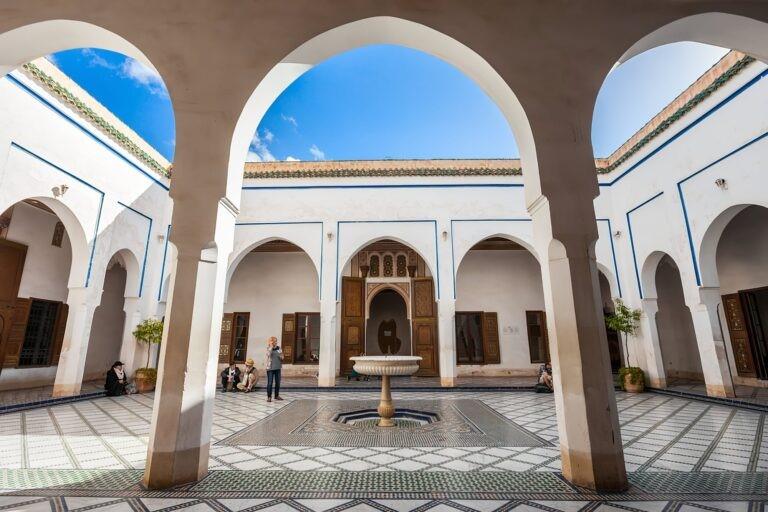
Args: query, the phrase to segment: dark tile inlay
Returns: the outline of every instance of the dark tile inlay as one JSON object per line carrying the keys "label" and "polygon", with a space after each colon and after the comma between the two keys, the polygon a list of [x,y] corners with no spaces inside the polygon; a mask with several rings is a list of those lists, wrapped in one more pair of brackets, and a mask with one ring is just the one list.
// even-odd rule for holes
{"label": "dark tile inlay", "polygon": [[346,424],[334,420],[341,414],[376,407],[377,402],[370,400],[296,400],[272,414],[217,444],[255,446],[277,446],[422,447],[498,446],[525,447],[550,446],[548,442],[529,432],[498,413],[479,400],[460,399],[456,400],[399,400],[395,405],[401,408],[421,411],[438,416],[439,420],[429,424],[402,426],[386,428],[377,427],[369,422]]}

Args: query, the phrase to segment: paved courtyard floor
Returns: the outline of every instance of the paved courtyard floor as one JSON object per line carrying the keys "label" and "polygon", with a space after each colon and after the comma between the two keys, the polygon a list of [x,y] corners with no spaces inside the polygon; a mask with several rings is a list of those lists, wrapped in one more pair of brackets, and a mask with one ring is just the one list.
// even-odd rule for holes
{"label": "paved courtyard floor", "polygon": [[700,510],[763,511],[768,497],[768,435],[764,413],[655,393],[617,394],[626,461],[632,487],[626,494],[598,495],[571,485],[562,478],[553,396],[520,391],[490,392],[395,391],[395,399],[431,403],[475,399],[542,442],[534,446],[329,446],[322,432],[302,445],[224,444],[227,440],[296,400],[340,401],[377,399],[374,391],[316,393],[285,390],[284,401],[267,403],[261,393],[219,395],[216,400],[209,476],[198,483],[167,491],[145,491],[139,484],[144,463],[153,396],[147,395],[102,398],[0,415],[0,510],[196,511],[261,510],[430,510],[439,511],[542,510],[553,511],[628,510],[655,511]]}

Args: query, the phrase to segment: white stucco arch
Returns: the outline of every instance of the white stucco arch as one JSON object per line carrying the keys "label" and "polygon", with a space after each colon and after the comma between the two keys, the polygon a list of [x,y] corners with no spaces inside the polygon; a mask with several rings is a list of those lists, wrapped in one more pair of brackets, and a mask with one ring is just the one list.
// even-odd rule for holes
{"label": "white stucco arch", "polygon": [[71,245],[71,264],[67,287],[82,287],[86,281],[92,264],[92,254],[86,234],[80,219],[70,208],[61,201],[49,197],[34,196],[21,198],[7,206],[3,211],[26,199],[39,201],[54,212],[64,226]]}
{"label": "white stucco arch", "polygon": [[531,241],[520,236],[500,231],[489,234],[483,231],[474,232],[472,237],[459,241],[458,246],[454,248],[454,254],[455,272],[458,273],[459,268],[464,258],[467,254],[475,245],[491,238],[502,238],[518,244],[523,247],[540,263],[540,259]]}
{"label": "white stucco arch", "polygon": [[597,267],[600,273],[604,275],[608,282],[610,287],[611,294],[613,299],[620,297],[617,284],[616,275],[605,265],[597,261]]}
{"label": "white stucco arch", "polygon": [[669,23],[657,29],[639,40],[622,55],[617,64],[625,62],[635,56],[655,47],[677,42],[690,41],[714,45],[725,48],[735,49],[751,55],[764,62],[768,62],[768,24],[744,16],[715,12],[688,16]]}
{"label": "white stucco arch", "polygon": [[269,242],[277,240],[287,242],[299,247],[310,260],[319,284],[320,270],[319,262],[314,259],[310,252],[312,248],[306,247],[306,243],[302,240],[294,239],[290,237],[276,236],[270,236],[250,243],[249,245],[236,247],[231,256],[227,272],[225,287],[225,292],[224,296],[226,301],[228,297],[230,282],[238,266],[249,253],[258,247]]}
{"label": "white stucco arch", "polygon": [[483,57],[457,40],[425,25],[400,18],[385,16],[377,16],[348,23],[322,33],[307,41],[293,51],[267,73],[247,101],[236,124],[230,148],[227,189],[227,197],[239,198],[243,179],[242,170],[247,154],[249,143],[262,118],[270,106],[293,81],[317,64],[337,54],[367,45],[388,44],[404,46],[427,53],[443,60],[460,70],[477,84],[497,105],[507,120],[518,145],[529,197],[537,197],[540,189],[538,181],[538,164],[531,127],[521,104],[511,89],[503,79]]}
{"label": "white stucco arch", "polygon": [[651,252],[645,259],[641,268],[641,282],[643,290],[643,297],[647,299],[658,297],[656,282],[656,275],[659,264],[664,257],[667,256],[679,267],[678,262],[671,255],[666,252],[657,250]]}
{"label": "white stucco arch", "polygon": [[705,287],[719,287],[719,282],[716,258],[718,246],[723,233],[732,220],[740,213],[747,208],[751,206],[756,206],[764,208],[768,208],[768,204],[738,204],[729,207],[719,213],[712,221],[707,228],[698,246],[698,254],[699,268],[701,279],[701,285]]}
{"label": "white stucco arch", "polygon": [[124,297],[138,297],[139,292],[141,285],[141,267],[139,263],[139,259],[133,250],[127,248],[123,248],[116,251],[108,261],[114,258],[126,269],[126,279]]}
{"label": "white stucco arch", "polygon": [[156,68],[144,53],[124,38],[106,29],[83,21],[58,19],[29,24],[0,34],[0,75],[4,75],[19,66],[34,59],[60,51],[79,48],[99,48],[121,53],[139,61],[152,70],[157,72]]}

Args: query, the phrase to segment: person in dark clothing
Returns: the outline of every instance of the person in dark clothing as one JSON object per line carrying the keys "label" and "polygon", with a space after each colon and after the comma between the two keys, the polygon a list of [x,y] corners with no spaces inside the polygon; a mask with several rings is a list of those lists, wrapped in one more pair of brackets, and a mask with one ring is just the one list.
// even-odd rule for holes
{"label": "person in dark clothing", "polygon": [[231,392],[237,391],[237,386],[240,381],[240,377],[241,373],[239,368],[232,362],[228,367],[224,369],[221,373],[222,392],[233,391]]}
{"label": "person in dark clothing", "polygon": [[106,375],[106,379],[105,388],[107,396],[118,396],[127,394],[126,388],[127,384],[127,380],[123,366],[124,366],[122,362],[116,361]]}
{"label": "person in dark clothing", "polygon": [[274,386],[274,395],[276,401],[284,400],[280,396],[280,386],[282,362],[284,357],[280,348],[277,344],[277,337],[270,337],[268,341],[268,345],[265,356],[265,367],[267,375],[267,401],[271,403],[272,399],[273,384]]}

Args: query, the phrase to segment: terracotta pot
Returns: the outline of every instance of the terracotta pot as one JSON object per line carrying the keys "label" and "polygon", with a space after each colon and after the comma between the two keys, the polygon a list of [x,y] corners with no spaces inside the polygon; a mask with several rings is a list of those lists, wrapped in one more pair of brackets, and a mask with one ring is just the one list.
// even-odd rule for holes
{"label": "terracotta pot", "polygon": [[137,393],[144,393],[152,391],[155,389],[155,381],[152,379],[147,377],[143,374],[138,371],[134,377],[134,382],[136,389]]}
{"label": "terracotta pot", "polygon": [[633,384],[630,381],[631,376],[627,374],[624,378],[624,388],[626,392],[633,393],[640,393],[644,391],[644,384],[643,380],[639,379],[637,383]]}

